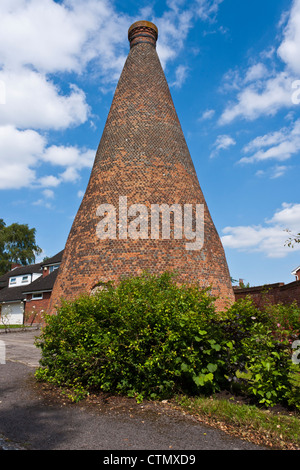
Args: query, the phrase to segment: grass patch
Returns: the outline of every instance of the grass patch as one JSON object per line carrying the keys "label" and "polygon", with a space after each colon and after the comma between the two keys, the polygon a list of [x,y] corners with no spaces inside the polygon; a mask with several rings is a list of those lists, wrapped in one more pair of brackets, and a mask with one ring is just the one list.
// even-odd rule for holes
{"label": "grass patch", "polygon": [[300,450],[300,415],[296,413],[285,413],[261,409],[254,405],[239,403],[235,396],[229,399],[213,397],[201,397],[193,398],[185,396],[175,398],[176,406],[192,415],[197,417],[201,422],[220,429],[245,440],[274,449],[287,450]]}
{"label": "grass patch", "polygon": [[0,325],[0,329],[4,329],[17,328],[15,329],[20,328],[24,328],[24,325],[17,324],[14,324],[10,325]]}

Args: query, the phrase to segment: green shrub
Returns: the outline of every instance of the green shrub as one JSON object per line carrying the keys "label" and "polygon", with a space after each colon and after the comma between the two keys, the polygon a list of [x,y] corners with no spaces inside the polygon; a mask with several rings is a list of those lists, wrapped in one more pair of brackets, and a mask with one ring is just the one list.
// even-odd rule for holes
{"label": "green shrub", "polygon": [[[295,368],[292,361],[292,352],[291,347],[292,341],[298,337],[295,331],[299,331],[300,311],[295,304],[291,306],[277,305],[269,306],[262,310],[257,309],[250,298],[237,301],[228,311],[228,323],[235,326],[236,331],[231,330],[230,334],[234,339],[234,353],[231,358],[229,366],[236,375],[236,381],[240,382],[241,389],[250,396],[255,397],[258,402],[267,406],[273,406],[277,404],[290,404],[300,408],[300,389],[295,383],[295,376],[299,375],[300,370]],[[280,315],[281,324],[277,323]]]}
{"label": "green shrub", "polygon": [[[213,299],[207,290],[201,290],[195,286],[178,286],[173,276],[166,273],[160,276],[145,275],[123,280],[116,286],[109,285],[92,296],[82,296],[71,302],[64,301],[55,315],[47,316],[47,323],[37,343],[42,352],[41,367],[37,370],[36,377],[74,390],[78,398],[91,391],[106,391],[134,396],[139,400],[167,398],[177,393],[196,394],[211,394],[230,387],[249,393],[260,402],[268,406],[288,400],[288,393],[291,389],[290,382],[291,363],[288,345],[277,347],[278,339],[269,335],[272,329],[267,312],[259,312],[249,299],[237,302],[224,313],[216,313]],[[294,396],[289,400],[295,404]]]}
{"label": "green shrub", "polygon": [[300,333],[300,310],[295,300],[294,304],[286,305],[280,304],[268,306],[265,309],[270,327],[272,330],[272,336],[276,338],[280,342],[284,342],[287,340],[290,344],[299,337]]}
{"label": "green shrub", "polygon": [[59,385],[81,387],[87,390],[97,389],[128,394],[126,395],[151,398],[167,397],[178,391],[194,392],[200,388],[212,392],[218,389],[218,382],[224,379],[217,369],[222,368],[221,347],[215,338],[213,319],[216,315],[213,300],[206,291],[201,291],[195,287],[177,286],[170,274],[167,273],[159,277],[147,275],[122,281],[117,287],[110,287],[99,292],[93,296],[82,296],[72,302],[64,302],[56,315],[47,317],[47,324],[38,343],[42,351],[41,367],[36,374],[38,378],[50,381]]}

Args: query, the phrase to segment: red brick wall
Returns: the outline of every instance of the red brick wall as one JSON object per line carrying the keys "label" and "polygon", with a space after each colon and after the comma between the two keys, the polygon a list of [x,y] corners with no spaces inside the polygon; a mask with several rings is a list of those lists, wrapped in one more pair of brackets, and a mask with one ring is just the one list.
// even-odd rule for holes
{"label": "red brick wall", "polygon": [[32,294],[27,294],[27,300],[25,303],[25,311],[24,322],[25,324],[38,323],[38,324],[43,323],[43,316],[46,312],[48,308],[51,295],[51,292],[44,292],[43,295],[43,299],[39,300],[32,300]]}
{"label": "red brick wall", "polygon": [[287,304],[292,303],[295,299],[300,307],[300,283],[299,281],[295,281],[295,282],[282,286],[280,289],[278,297],[281,302]]}
{"label": "red brick wall", "polygon": [[251,296],[254,302],[259,308],[266,304],[275,304],[279,303],[286,304],[291,304],[296,300],[299,307],[300,307],[300,281],[296,281],[285,285],[284,283],[270,284],[269,285],[253,287],[241,289],[239,288],[234,288],[235,299],[238,300],[247,296]]}

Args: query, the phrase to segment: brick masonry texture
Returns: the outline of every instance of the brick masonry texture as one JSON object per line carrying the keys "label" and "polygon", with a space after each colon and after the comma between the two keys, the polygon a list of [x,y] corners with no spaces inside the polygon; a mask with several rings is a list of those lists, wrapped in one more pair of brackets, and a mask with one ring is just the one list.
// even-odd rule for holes
{"label": "brick masonry texture", "polygon": [[297,304],[300,308],[300,281],[295,281],[289,284],[279,283],[273,284],[253,287],[241,289],[242,288],[234,288],[235,298],[237,300],[250,296],[257,307],[261,309],[264,305],[271,304],[276,304],[281,303],[287,305],[291,305],[295,300]]}
{"label": "brick masonry texture", "polygon": [[48,311],[51,294],[51,292],[43,292],[43,299],[39,300],[32,300],[32,294],[27,294],[27,301],[25,302],[24,321],[24,325],[30,325],[31,323],[36,324],[40,324],[44,323],[44,314]]}
{"label": "brick masonry texture", "polygon": [[[234,301],[234,296],[224,250],[205,201],[161,65],[155,47],[149,42],[138,42],[131,48],[118,83],[95,159],[88,185],[68,238],[59,272],[51,298],[50,310],[53,314],[61,298],[71,299],[84,292],[90,293],[93,287],[100,281],[118,280],[122,276],[139,275],[145,270],[153,273],[161,273],[168,270],[178,272],[178,282],[197,283],[202,287],[212,286],[212,295],[218,296],[216,307],[221,310]],[[203,204],[205,208],[204,215],[204,245],[200,251],[189,251],[185,249],[186,240],[151,240],[129,239],[100,240],[96,234],[96,227],[101,219],[95,213],[100,204],[108,203],[118,208],[119,196],[127,196],[129,204],[145,204],[150,209],[150,204]]]}

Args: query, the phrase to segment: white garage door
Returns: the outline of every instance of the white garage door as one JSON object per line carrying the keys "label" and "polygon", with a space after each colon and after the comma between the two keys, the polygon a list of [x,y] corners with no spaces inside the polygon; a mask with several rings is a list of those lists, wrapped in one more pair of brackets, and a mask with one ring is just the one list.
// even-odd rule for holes
{"label": "white garage door", "polygon": [[22,302],[17,302],[15,303],[8,303],[2,304],[1,309],[1,314],[0,323],[3,324],[8,325],[23,324],[24,307]]}

